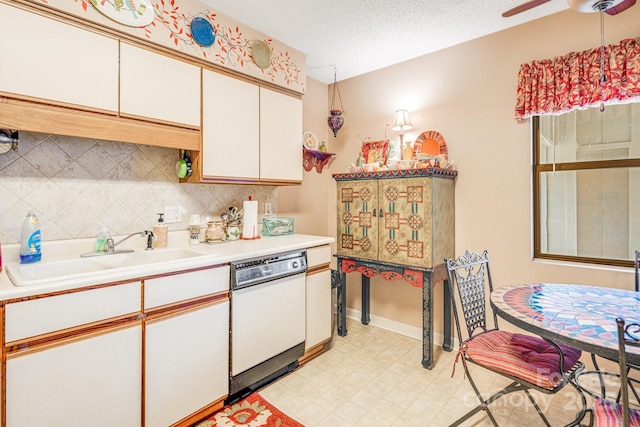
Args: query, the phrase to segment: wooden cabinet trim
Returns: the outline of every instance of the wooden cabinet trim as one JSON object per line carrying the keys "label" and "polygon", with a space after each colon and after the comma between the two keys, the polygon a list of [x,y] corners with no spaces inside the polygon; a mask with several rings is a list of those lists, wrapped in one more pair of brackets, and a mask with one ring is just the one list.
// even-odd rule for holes
{"label": "wooden cabinet trim", "polygon": [[45,350],[66,344],[134,326],[141,325],[141,321],[139,313],[132,313],[131,315],[121,316],[76,327],[11,342],[5,344],[4,349],[6,355],[5,360],[39,351]]}
{"label": "wooden cabinet trim", "polygon": [[229,300],[229,292],[225,292],[212,295],[204,296],[165,305],[146,310],[144,314],[145,322],[150,323],[161,320],[180,315]]}
{"label": "wooden cabinet trim", "polygon": [[119,281],[103,283],[65,290],[39,294],[26,297],[22,297],[9,299],[0,302],[0,305],[4,305],[12,303],[36,299],[44,298],[71,293],[83,292],[106,287],[115,286],[156,278],[182,274],[197,271],[220,267],[227,265],[226,263],[221,263],[219,264],[210,265],[171,272],[152,275],[142,276],[125,279]]}
{"label": "wooden cabinet trim", "polygon": [[74,107],[59,105],[53,103],[0,96],[0,127],[37,132],[107,140],[172,148],[179,148],[191,150],[200,150],[200,131],[171,125],[116,116],[113,112],[99,112],[75,106]]}
{"label": "wooden cabinet trim", "polygon": [[190,427],[195,425],[198,421],[202,421],[207,416],[211,415],[220,409],[224,407],[224,400],[227,398],[228,394],[224,396],[208,405],[197,412],[188,416],[177,422],[171,425],[170,427]]}
{"label": "wooden cabinet trim", "polygon": [[330,263],[325,263],[327,264],[321,264],[311,267],[307,268],[306,275],[308,276],[320,273],[327,271],[330,271]]}

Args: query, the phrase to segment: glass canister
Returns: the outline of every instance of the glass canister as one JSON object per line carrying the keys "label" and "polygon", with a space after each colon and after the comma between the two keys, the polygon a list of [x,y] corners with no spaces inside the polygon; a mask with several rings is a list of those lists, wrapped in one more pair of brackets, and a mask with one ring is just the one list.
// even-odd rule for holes
{"label": "glass canister", "polygon": [[230,221],[227,226],[226,232],[226,236],[227,240],[237,240],[240,238],[241,232],[239,228],[238,223],[235,221]]}
{"label": "glass canister", "polygon": [[207,225],[207,229],[205,233],[206,240],[208,243],[219,242],[223,241],[225,238],[225,232],[223,226],[223,222],[220,218],[220,220],[214,220],[208,221]]}
{"label": "glass canister", "polygon": [[191,215],[189,223],[190,243],[194,245],[200,243],[200,215]]}

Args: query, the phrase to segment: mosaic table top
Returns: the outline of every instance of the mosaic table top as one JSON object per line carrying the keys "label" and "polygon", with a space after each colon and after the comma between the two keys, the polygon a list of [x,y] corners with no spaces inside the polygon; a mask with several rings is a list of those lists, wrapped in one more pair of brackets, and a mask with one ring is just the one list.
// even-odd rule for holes
{"label": "mosaic table top", "polygon": [[[592,286],[561,284],[532,284],[507,286],[495,289],[491,296],[491,303],[501,317],[525,330],[535,333],[553,341],[559,341],[583,350],[606,356],[615,355],[618,350],[617,335],[615,319],[619,317],[625,318],[626,322],[640,322],[640,294],[634,291]],[[628,349],[628,353],[634,353],[640,357],[640,348]]]}

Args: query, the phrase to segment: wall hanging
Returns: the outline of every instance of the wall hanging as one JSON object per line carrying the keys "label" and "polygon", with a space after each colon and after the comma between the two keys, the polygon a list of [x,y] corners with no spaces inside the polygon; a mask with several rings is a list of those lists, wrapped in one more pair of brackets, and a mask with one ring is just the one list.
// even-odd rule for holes
{"label": "wall hanging", "polygon": [[[343,117],[346,113],[343,108],[342,102],[337,80],[337,70],[334,65],[334,78],[333,91],[331,105],[330,115],[327,120],[329,128],[333,131],[334,137],[337,137],[337,132],[340,130],[344,123],[344,117]],[[336,93],[337,93],[340,105],[340,109],[336,109],[335,105]]]}

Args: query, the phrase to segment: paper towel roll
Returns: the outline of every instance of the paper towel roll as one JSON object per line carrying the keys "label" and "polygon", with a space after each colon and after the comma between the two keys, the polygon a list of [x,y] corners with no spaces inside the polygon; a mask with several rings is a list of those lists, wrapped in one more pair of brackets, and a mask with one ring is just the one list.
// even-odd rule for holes
{"label": "paper towel roll", "polygon": [[258,237],[258,201],[248,200],[243,202],[243,211],[244,209],[242,239],[253,239]]}

